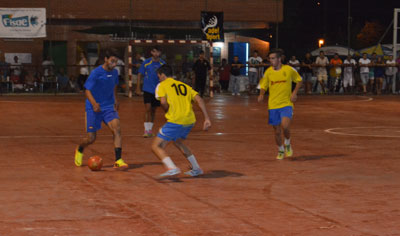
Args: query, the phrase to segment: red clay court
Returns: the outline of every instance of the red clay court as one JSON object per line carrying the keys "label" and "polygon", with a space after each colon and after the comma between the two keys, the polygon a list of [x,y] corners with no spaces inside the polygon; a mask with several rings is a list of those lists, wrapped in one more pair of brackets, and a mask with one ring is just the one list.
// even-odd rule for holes
{"label": "red clay court", "polygon": [[[105,126],[99,133],[96,143],[85,150],[84,164],[91,155],[103,156],[105,166],[101,172],[92,172],[86,167],[74,167],[74,149],[85,133],[84,120],[84,96],[0,96],[1,123],[0,142],[0,202],[0,235],[74,235],[203,236],[314,235],[400,235],[400,147],[400,105],[398,96],[365,97],[351,96],[300,96],[296,105],[292,129],[293,159],[275,160],[277,151],[271,127],[267,125],[266,100],[264,104],[256,103],[256,98],[221,96],[205,100],[214,126],[207,132],[201,131],[202,115],[196,106],[199,121],[187,140],[205,173],[202,177],[193,178],[180,175],[178,179],[159,181],[153,178],[165,170],[150,149],[151,139],[143,139],[143,98],[121,98],[120,114],[123,139],[123,158],[131,165],[127,172],[113,171],[114,153],[111,134]],[[188,163],[174,146],[170,145],[167,149],[178,166],[185,172]],[[164,122],[163,113],[159,108],[156,119],[155,130]]]}

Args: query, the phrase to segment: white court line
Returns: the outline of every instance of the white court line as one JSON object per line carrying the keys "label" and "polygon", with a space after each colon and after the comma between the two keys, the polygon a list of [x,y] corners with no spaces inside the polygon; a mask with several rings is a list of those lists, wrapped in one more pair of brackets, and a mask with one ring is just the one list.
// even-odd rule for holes
{"label": "white court line", "polygon": [[[357,129],[400,129],[400,127],[389,127],[376,126],[372,127],[345,127],[331,128],[324,130],[324,132],[337,135],[351,136],[366,137],[370,137],[389,138],[400,138],[400,135],[387,135],[369,134],[357,134],[342,132],[333,130],[344,130],[348,129],[352,130]],[[396,132],[400,132],[400,131],[394,131]]]}
{"label": "white court line", "polygon": [[[86,136],[84,135],[10,135],[6,136],[0,136],[0,139],[21,139],[40,138],[82,138]],[[244,133],[246,132],[230,133],[223,132],[211,133],[206,132],[204,133],[191,133],[190,136],[215,136],[234,135],[238,135],[236,136],[245,135],[269,135],[273,134],[273,131],[269,131],[267,132],[252,132]],[[312,130],[306,129],[304,130],[291,130],[292,133],[309,132],[321,132],[321,130]],[[135,135],[122,135],[122,137],[143,137],[143,135],[139,134]],[[112,135],[97,135],[97,137],[112,137]]]}

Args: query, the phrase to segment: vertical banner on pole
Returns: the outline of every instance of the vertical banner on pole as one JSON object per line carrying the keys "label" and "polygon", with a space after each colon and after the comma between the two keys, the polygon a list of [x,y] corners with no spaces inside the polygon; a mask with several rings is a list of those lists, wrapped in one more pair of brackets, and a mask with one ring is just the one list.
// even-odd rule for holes
{"label": "vertical banner on pole", "polygon": [[215,42],[224,42],[223,19],[223,12],[207,12],[203,11],[202,13],[201,11],[201,25],[203,33],[203,39],[205,39],[210,42],[210,60],[211,68],[209,86],[210,93],[210,97],[213,97],[213,64],[214,66],[213,57],[213,47],[212,43]]}

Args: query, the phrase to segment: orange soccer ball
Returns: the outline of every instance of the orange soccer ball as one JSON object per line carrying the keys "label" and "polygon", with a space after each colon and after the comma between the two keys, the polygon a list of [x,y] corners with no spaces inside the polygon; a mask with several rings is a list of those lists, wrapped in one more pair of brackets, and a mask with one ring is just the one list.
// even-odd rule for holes
{"label": "orange soccer ball", "polygon": [[97,171],[101,170],[103,163],[102,158],[98,156],[93,156],[89,158],[88,163],[88,167],[93,171]]}

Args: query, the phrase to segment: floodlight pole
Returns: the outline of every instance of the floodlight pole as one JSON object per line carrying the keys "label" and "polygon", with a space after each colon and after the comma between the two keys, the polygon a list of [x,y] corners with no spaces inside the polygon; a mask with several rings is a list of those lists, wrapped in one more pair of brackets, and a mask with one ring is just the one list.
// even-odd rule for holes
{"label": "floodlight pole", "polygon": [[350,54],[351,42],[351,19],[352,21],[351,16],[351,0],[348,0],[348,33],[347,31],[348,35],[348,54]]}

